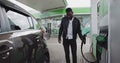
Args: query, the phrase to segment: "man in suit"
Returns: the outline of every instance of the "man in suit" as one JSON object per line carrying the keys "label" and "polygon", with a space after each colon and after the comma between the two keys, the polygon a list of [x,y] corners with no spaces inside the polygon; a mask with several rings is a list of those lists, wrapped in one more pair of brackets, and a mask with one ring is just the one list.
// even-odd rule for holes
{"label": "man in suit", "polygon": [[62,18],[61,24],[59,30],[58,42],[61,43],[61,34],[63,37],[63,45],[65,53],[66,63],[70,63],[70,55],[68,54],[70,54],[69,50],[69,46],[71,46],[71,50],[72,54],[73,63],[77,63],[77,44],[76,43],[77,33],[82,41],[83,40],[86,38],[83,36],[82,36],[80,24],[80,22],[77,18],[73,16],[73,12],[71,8],[67,8],[66,11],[66,16]]}

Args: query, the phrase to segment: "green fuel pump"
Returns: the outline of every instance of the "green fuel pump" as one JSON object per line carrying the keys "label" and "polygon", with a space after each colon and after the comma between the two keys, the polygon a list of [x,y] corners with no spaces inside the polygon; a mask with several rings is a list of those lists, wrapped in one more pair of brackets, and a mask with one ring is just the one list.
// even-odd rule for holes
{"label": "green fuel pump", "polygon": [[[84,59],[89,63],[99,63],[100,59],[101,59],[102,49],[103,48],[107,50],[107,45],[108,31],[108,27],[106,26],[101,28],[100,27],[100,32],[98,36],[96,38],[97,43],[96,50],[97,54],[96,52],[96,60],[94,61],[90,61],[84,56],[83,51],[83,47],[86,42],[86,40],[83,40],[81,44],[81,53]],[[86,36],[90,31],[91,30],[84,30],[84,34],[82,35]]]}

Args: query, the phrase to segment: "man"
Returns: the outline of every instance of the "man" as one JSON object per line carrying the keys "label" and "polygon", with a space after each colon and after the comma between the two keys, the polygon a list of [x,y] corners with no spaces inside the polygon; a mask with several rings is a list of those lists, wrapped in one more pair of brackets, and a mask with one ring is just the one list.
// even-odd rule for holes
{"label": "man", "polygon": [[66,63],[70,63],[70,59],[69,55],[70,57],[69,53],[70,54],[69,50],[69,46],[71,46],[71,50],[72,54],[73,63],[77,63],[77,46],[76,42],[77,34],[78,32],[78,34],[82,41],[83,40],[86,38],[83,36],[82,37],[81,31],[80,22],[77,18],[73,16],[73,12],[71,8],[67,8],[66,11],[66,16],[62,18],[62,20],[59,31],[58,42],[61,43],[61,34],[63,37],[63,44],[65,53]]}

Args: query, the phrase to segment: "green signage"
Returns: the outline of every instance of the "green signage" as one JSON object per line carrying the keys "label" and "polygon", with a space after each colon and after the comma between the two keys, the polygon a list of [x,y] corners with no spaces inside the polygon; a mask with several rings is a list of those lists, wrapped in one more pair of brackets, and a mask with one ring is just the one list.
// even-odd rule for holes
{"label": "green signage", "polygon": [[108,0],[100,0],[97,5],[97,10],[99,18],[100,17],[104,17],[107,13],[108,15]]}
{"label": "green signage", "polygon": [[[43,18],[52,16],[63,15],[65,14],[65,8],[61,8],[61,9],[50,10],[46,12],[45,12],[42,14],[33,14],[34,17],[39,18]],[[76,14],[90,14],[91,12],[91,8],[89,7],[85,7],[87,8],[72,8],[75,15]]]}

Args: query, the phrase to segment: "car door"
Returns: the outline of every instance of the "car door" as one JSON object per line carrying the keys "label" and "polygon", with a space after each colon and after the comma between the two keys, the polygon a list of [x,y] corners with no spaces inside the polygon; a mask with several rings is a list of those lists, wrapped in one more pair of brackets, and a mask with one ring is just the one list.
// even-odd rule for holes
{"label": "car door", "polygon": [[[25,16],[19,13],[15,12],[11,10],[10,11],[9,13],[8,9],[8,7],[6,12],[6,7],[2,6],[0,6],[0,16],[1,14],[0,19],[1,17],[0,22],[0,63],[27,63],[25,62],[29,63],[30,63],[30,62],[32,58],[32,56],[34,45],[36,42],[36,41],[35,37],[39,36],[35,34],[37,33],[40,34],[40,31],[38,30],[34,30],[34,26],[33,28],[28,21],[28,17],[31,17],[29,16]],[[33,29],[28,29],[31,28]],[[10,12],[10,16],[9,14]]]}
{"label": "car door", "polygon": [[8,35],[6,31],[10,30],[10,28],[8,24],[7,22],[6,24],[7,19],[5,18],[7,18],[5,12],[6,14],[4,7],[3,8],[0,4],[0,63],[10,63],[10,55],[12,54],[13,48],[12,43],[10,41],[6,40],[10,35],[9,33]]}
{"label": "car door", "polygon": [[[2,0],[2,1],[0,0],[0,63],[36,63],[34,62],[39,63],[43,63],[44,61],[43,62],[44,58],[45,55],[45,58],[47,54],[48,58],[47,60],[49,63],[48,59],[49,61],[49,55],[47,47],[43,38],[43,35],[41,31],[36,29],[36,27],[35,27],[37,23],[30,14],[24,11],[20,8],[15,5],[14,5],[10,3],[6,1],[8,0]],[[6,2],[3,2],[4,1]]]}
{"label": "car door", "polygon": [[28,16],[21,15],[20,13],[17,13],[11,10],[9,10],[8,12],[7,10],[7,15],[9,19],[9,21],[11,28],[12,32],[11,39],[13,42],[14,48],[15,48],[13,56],[10,57],[14,59],[11,59],[12,62],[10,63],[24,63],[28,62],[26,63],[31,63],[33,61],[34,51],[37,46],[37,41],[36,37],[38,37],[40,33],[40,30],[35,30],[34,27],[34,22],[33,24],[32,20],[27,20],[32,17]]}

